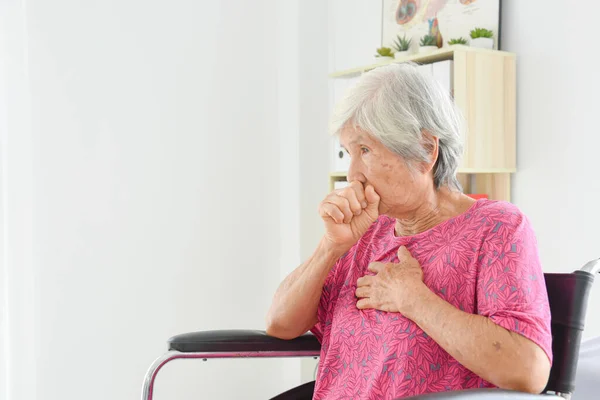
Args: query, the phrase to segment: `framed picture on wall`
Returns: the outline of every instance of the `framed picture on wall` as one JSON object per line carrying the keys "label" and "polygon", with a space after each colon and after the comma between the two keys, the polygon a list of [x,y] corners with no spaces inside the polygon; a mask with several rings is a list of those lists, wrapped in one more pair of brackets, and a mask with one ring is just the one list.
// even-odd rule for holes
{"label": "framed picture on wall", "polygon": [[473,36],[490,36],[484,31],[491,31],[493,41],[487,40],[487,48],[500,49],[501,16],[501,0],[383,0],[382,23],[382,47],[393,47],[398,35],[411,39],[411,51],[416,50],[424,36],[433,36],[438,48],[448,46],[449,40],[462,38],[467,40],[468,44],[479,47],[485,47],[479,44],[484,41],[473,40],[470,35],[472,30],[480,27],[479,33]]}

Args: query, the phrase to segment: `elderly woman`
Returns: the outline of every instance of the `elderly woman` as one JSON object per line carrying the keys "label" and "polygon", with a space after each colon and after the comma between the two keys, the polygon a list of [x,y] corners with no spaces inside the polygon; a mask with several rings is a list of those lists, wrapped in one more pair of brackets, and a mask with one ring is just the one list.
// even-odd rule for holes
{"label": "elderly woman", "polygon": [[314,399],[392,399],[425,393],[483,387],[496,387],[534,393],[543,391],[548,378],[552,358],[549,304],[534,234],[528,219],[511,203],[481,199],[476,201],[462,193],[456,175],[462,149],[463,124],[452,100],[440,85],[410,64],[394,64],[367,72],[336,108],[331,128],[351,157],[347,187],[329,194],[319,206],[326,232],[311,257],[287,277],[277,291],[267,317],[267,334],[289,340],[312,330],[322,344],[321,357],[314,393]]}

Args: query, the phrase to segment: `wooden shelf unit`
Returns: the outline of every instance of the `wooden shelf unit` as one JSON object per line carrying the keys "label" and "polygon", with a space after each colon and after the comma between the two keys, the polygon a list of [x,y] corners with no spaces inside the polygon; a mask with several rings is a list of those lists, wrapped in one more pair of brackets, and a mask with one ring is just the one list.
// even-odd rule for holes
{"label": "wooden shelf unit", "polygon": [[[447,60],[453,60],[453,96],[457,105],[462,112],[467,126],[464,142],[465,150],[462,163],[458,172],[458,178],[463,185],[465,193],[485,193],[492,199],[510,201],[510,185],[511,176],[516,170],[516,54],[508,52],[473,48],[458,45],[440,49],[430,53],[412,55],[400,60],[395,60],[353,68],[332,73],[330,77],[335,79],[352,78],[379,66],[410,61],[422,64],[427,64]],[[329,177],[331,190],[336,181],[345,181],[345,172],[332,172]]]}

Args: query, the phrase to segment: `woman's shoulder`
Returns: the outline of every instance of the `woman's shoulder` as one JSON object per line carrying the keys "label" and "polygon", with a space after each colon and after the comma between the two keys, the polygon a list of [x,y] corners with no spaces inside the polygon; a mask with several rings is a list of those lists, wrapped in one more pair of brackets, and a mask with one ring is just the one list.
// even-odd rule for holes
{"label": "woman's shoulder", "polygon": [[496,238],[502,238],[505,240],[519,236],[526,235],[531,238],[535,236],[535,234],[530,220],[527,216],[519,207],[512,203],[506,201],[492,200],[479,200],[477,206],[472,213],[475,221],[479,221],[479,226],[485,228],[480,231],[487,239]]}
{"label": "woman's shoulder", "polygon": [[474,209],[481,213],[508,212],[522,215],[524,213],[516,205],[507,201],[499,200],[481,199],[476,201],[473,208]]}
{"label": "woman's shoulder", "polygon": [[471,214],[476,217],[483,218],[496,221],[503,224],[520,224],[528,218],[519,207],[514,204],[507,201],[482,199],[477,201],[477,202],[472,208]]}

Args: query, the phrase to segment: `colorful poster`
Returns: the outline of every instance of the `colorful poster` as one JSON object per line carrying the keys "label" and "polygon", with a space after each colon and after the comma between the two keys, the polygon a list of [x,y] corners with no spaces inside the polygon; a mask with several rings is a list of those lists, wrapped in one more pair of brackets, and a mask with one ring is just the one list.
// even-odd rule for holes
{"label": "colorful poster", "polygon": [[451,39],[463,38],[470,42],[470,31],[476,28],[482,28],[492,31],[494,43],[493,49],[499,49],[498,43],[500,27],[500,0],[383,0],[382,43],[383,47],[392,47],[398,35],[402,36],[406,35],[406,39],[412,39],[411,50],[416,49],[423,36],[429,35],[434,36],[438,47],[446,47]]}

